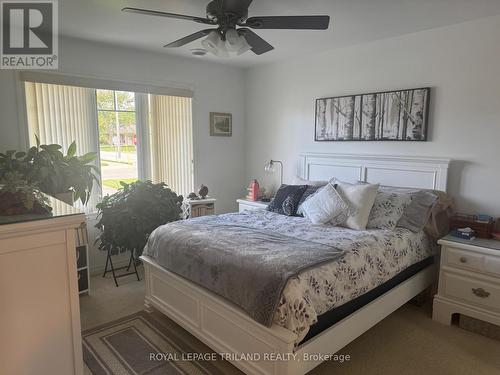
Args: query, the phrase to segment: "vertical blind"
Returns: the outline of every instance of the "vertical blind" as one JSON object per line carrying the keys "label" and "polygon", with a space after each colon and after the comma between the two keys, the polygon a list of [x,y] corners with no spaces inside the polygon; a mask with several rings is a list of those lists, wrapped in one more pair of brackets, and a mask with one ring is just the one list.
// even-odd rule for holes
{"label": "vertical blind", "polygon": [[[95,90],[89,88],[30,82],[25,83],[27,117],[30,146],[36,145],[35,134],[39,139],[41,144],[60,144],[63,148],[62,150],[65,154],[70,144],[75,140],[77,147],[77,155],[82,155],[89,152],[98,152],[98,141],[96,120],[97,116],[95,94]],[[85,208],[80,201],[75,202],[75,206],[92,212],[101,198],[101,189],[95,182],[89,200]]]}
{"label": "vertical blind", "polygon": [[186,195],[193,191],[193,152],[192,129],[192,98],[160,95],[150,95],[150,135],[152,176],[153,182],[164,182],[173,190],[179,194]]}
{"label": "vertical blind", "polygon": [[96,116],[95,90],[88,88],[40,83],[26,82],[25,86],[26,94],[26,102],[30,145],[36,145],[35,134],[40,140],[41,144],[61,144],[64,152],[74,140],[76,142],[78,155],[98,151]]}

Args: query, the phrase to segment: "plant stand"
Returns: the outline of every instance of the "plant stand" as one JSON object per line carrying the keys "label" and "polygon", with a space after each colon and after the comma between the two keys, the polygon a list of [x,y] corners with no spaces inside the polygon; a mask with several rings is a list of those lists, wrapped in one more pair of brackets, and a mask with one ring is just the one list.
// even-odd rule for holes
{"label": "plant stand", "polygon": [[[141,281],[137,270],[136,263],[133,256],[133,251],[130,251],[130,257],[128,265],[123,267],[115,268],[114,267],[112,260],[110,251],[108,249],[107,255],[105,269],[102,277],[104,278],[108,272],[111,272],[116,286],[117,287],[119,286],[117,280],[119,278],[131,275],[136,275],[138,281]],[[126,268],[126,273],[121,274],[117,275],[116,271],[122,270]],[[133,264],[134,270],[133,272],[128,272]],[[108,264],[110,268],[108,271]]]}

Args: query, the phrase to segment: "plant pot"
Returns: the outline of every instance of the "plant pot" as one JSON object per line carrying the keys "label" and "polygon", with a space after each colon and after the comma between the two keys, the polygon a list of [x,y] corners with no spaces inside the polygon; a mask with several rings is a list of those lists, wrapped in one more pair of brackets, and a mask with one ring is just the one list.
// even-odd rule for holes
{"label": "plant pot", "polygon": [[73,206],[74,202],[74,195],[72,191],[70,191],[68,192],[55,194],[55,198],[64,202],[72,206]]}
{"label": "plant pot", "polygon": [[35,199],[33,203],[33,207],[27,208],[25,204],[26,198],[26,194],[21,192],[11,193],[13,192],[0,192],[0,216],[8,216],[24,214],[43,214],[47,213],[51,211],[50,207],[48,208]]}

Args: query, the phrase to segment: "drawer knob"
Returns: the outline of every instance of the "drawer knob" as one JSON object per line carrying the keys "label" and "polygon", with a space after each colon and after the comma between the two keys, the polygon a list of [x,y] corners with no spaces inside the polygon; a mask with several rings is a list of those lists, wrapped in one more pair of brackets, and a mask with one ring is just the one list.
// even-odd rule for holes
{"label": "drawer knob", "polygon": [[467,263],[467,258],[466,257],[462,257],[458,260],[462,263]]}
{"label": "drawer knob", "polygon": [[473,294],[481,298],[486,298],[490,296],[490,293],[485,290],[482,288],[472,288],[472,290]]}

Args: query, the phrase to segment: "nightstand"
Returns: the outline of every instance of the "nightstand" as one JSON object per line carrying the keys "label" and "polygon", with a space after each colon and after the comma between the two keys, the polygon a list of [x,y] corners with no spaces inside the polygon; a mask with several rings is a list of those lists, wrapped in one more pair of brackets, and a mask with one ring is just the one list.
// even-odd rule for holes
{"label": "nightstand", "polygon": [[238,211],[241,212],[245,210],[252,210],[267,209],[268,206],[270,202],[254,201],[252,201],[244,199],[238,199],[237,201],[239,209]]}
{"label": "nightstand", "polygon": [[185,199],[182,206],[183,210],[183,218],[185,219],[198,217],[203,216],[211,215],[215,215],[215,207],[216,199],[212,198],[206,198],[204,199]]}
{"label": "nightstand", "polygon": [[447,236],[437,242],[441,245],[441,255],[438,294],[434,297],[433,308],[433,320],[449,325],[453,314],[458,313],[500,326],[500,241],[485,239],[464,240],[450,236]]}

